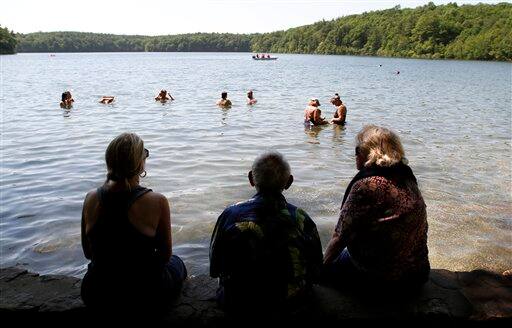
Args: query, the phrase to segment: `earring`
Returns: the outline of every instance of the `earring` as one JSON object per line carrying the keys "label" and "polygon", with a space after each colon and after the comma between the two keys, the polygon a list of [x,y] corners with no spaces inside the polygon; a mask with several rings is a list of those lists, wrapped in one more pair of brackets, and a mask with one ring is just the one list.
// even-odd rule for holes
{"label": "earring", "polygon": [[140,174],[140,177],[144,178],[145,176],[146,178],[147,172],[145,170]]}

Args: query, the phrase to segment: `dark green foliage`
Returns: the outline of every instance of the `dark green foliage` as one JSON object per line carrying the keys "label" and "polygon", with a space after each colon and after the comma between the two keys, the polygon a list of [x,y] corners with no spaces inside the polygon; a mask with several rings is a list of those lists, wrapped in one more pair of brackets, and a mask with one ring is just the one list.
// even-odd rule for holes
{"label": "dark green foliage", "polygon": [[13,32],[11,32],[6,28],[2,28],[0,25],[0,54],[14,54],[15,52],[17,41],[15,36]]}
{"label": "dark green foliage", "polygon": [[222,34],[214,33],[208,34],[202,33],[178,35],[158,36],[153,37],[145,36],[103,34],[72,32],[55,32],[47,33],[39,32],[22,35],[18,35],[18,39],[19,43],[17,49],[20,52],[135,52],[148,51],[157,52],[178,51],[191,52],[196,51],[200,52],[215,51],[250,51],[250,35],[232,34]]}
{"label": "dark green foliage", "polygon": [[164,52],[168,51],[173,52],[246,52],[250,51],[251,39],[251,35],[233,34],[205,33],[196,33],[194,34],[159,36],[149,38],[145,45],[145,51],[149,51]]}
{"label": "dark green foliage", "polygon": [[269,33],[248,35],[236,34],[203,33],[149,37],[70,32],[34,33],[17,36],[18,41],[17,52],[83,52],[94,51],[98,52],[127,51],[194,51],[203,52],[210,51],[296,53],[336,54],[428,58],[444,58],[497,60],[508,61],[512,60],[512,4],[504,3],[493,5],[480,4],[459,6],[455,3],[439,6],[430,3],[424,6],[413,9],[402,9],[398,6],[391,9],[348,16],[329,21],[323,21],[310,25]]}
{"label": "dark green foliage", "polygon": [[439,6],[430,3],[424,6],[413,9],[403,9],[399,7],[344,17],[327,22],[320,22],[306,26],[272,33],[255,35],[252,39],[252,51],[259,52],[335,54],[428,58],[455,58],[459,59],[512,60],[512,4],[504,3],[493,5],[480,4],[459,6],[455,3]]}

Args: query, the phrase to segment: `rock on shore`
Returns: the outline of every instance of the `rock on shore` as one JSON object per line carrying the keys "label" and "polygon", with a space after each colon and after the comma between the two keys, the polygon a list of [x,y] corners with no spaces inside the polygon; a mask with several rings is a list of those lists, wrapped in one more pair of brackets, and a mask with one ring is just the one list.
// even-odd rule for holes
{"label": "rock on shore", "polygon": [[[300,324],[303,317],[311,322],[330,321],[341,322],[349,320],[381,320],[385,321],[404,320],[423,322],[445,320],[475,322],[507,322],[512,320],[512,277],[479,270],[468,272],[453,272],[439,269],[431,271],[430,279],[419,292],[406,298],[389,295],[374,295],[362,297],[354,292],[343,292],[323,286],[315,286],[312,304],[295,317]],[[66,276],[50,275],[39,275],[17,267],[0,269],[0,313],[4,319],[20,321],[35,320],[44,320],[59,321],[72,320],[76,322],[90,317],[80,298],[80,279]],[[216,305],[214,298],[217,281],[205,275],[199,275],[188,279],[179,298],[175,303],[159,320],[176,326],[185,325],[218,326],[224,325],[230,320]],[[256,310],[255,317],[259,315]]]}

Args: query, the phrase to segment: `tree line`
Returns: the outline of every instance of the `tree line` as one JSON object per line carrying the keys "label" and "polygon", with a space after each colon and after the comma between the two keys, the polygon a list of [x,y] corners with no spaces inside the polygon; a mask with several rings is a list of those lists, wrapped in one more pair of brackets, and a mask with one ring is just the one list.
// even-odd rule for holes
{"label": "tree line", "polygon": [[251,51],[251,39],[250,35],[234,34],[206,33],[201,33],[177,35],[157,36],[120,35],[76,32],[39,32],[22,35],[18,35],[17,38],[18,43],[17,48],[17,52],[192,52],[196,51],[201,52],[213,52],[236,51],[246,52]]}
{"label": "tree line", "polygon": [[455,3],[437,6],[431,3],[412,9],[402,9],[398,6],[387,10],[374,11],[356,15],[352,15],[277,32],[257,34],[200,33],[176,35],[156,36],[121,35],[72,32],[59,32],[19,34],[14,35],[5,28],[0,28],[0,45],[2,53],[12,48],[13,40],[17,52],[135,52],[146,51],[169,52],[208,52],[256,52],[355,55],[427,58],[443,58],[512,61],[512,3],[503,3],[492,5],[484,4],[459,6]]}
{"label": "tree line", "polygon": [[16,46],[17,42],[15,33],[11,31],[10,31],[6,28],[0,26],[0,54],[14,54],[16,50]]}
{"label": "tree line", "polygon": [[476,59],[487,60],[512,60],[512,4],[502,3],[495,5],[480,4],[459,6],[455,3],[439,6],[430,3],[424,6],[413,9],[402,9],[398,6],[391,9],[348,16],[329,21],[322,21],[308,26],[304,26],[283,31],[258,35],[252,39],[252,51],[271,52],[355,55],[432,58]]}

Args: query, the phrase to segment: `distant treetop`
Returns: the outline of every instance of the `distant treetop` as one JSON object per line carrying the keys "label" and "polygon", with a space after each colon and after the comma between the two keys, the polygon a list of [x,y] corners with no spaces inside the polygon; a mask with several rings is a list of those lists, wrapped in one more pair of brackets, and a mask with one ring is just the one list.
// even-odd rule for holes
{"label": "distant treetop", "polygon": [[[313,24],[276,32],[259,34],[236,34],[202,33],[160,36],[119,35],[71,32],[61,32],[20,34],[16,35],[18,52],[133,52],[137,51],[178,52],[246,52],[357,55],[425,58],[444,58],[512,61],[512,3],[503,3],[492,5],[484,4],[459,6],[455,3],[437,6],[431,2],[426,5],[413,9],[402,9],[398,6],[388,9],[343,17],[329,21],[323,20]],[[3,53],[12,53],[16,43],[11,32],[4,28],[0,28],[0,48]]]}
{"label": "distant treetop", "polygon": [[2,28],[0,25],[0,54],[14,54],[15,52],[17,41],[15,36],[13,32],[11,32],[6,28]]}

